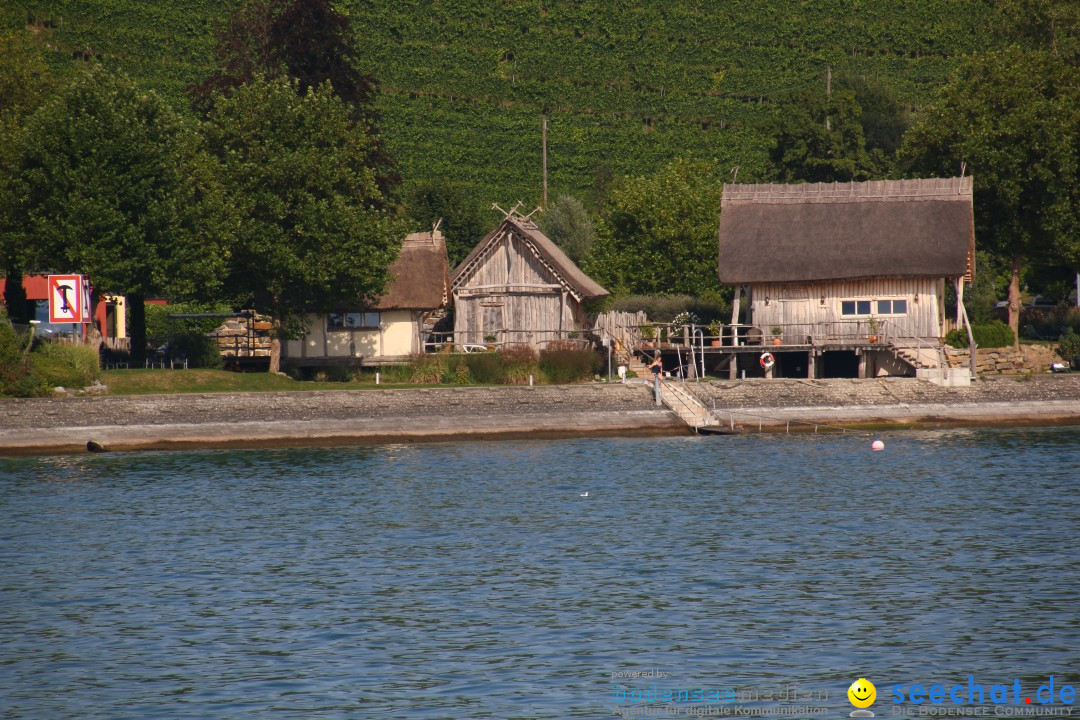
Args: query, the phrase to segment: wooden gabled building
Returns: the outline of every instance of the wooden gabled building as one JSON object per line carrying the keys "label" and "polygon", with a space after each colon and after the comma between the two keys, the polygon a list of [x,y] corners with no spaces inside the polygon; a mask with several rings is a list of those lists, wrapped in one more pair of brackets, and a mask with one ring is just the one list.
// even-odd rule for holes
{"label": "wooden gabled building", "polygon": [[960,297],[974,273],[974,238],[972,181],[970,177],[798,185],[724,185],[719,233],[719,279],[744,291],[748,301],[746,321],[767,345],[777,334],[783,347],[810,347],[809,369],[814,373],[814,354],[842,350],[861,356],[860,374],[902,372],[888,359],[907,361],[910,371],[935,364],[927,349],[938,345],[951,324],[946,318],[945,283],[954,283]]}
{"label": "wooden gabled building", "polygon": [[454,339],[459,346],[489,342],[504,344],[525,343],[539,348],[553,340],[565,338],[584,329],[586,320],[583,304],[610,294],[574,264],[557,245],[544,235],[528,217],[510,213],[500,225],[480,242],[454,272],[451,282],[454,304]]}

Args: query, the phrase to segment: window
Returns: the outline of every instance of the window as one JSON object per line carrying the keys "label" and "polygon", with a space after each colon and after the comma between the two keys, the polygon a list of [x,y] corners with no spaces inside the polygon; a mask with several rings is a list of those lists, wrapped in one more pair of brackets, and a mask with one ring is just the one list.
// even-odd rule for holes
{"label": "window", "polygon": [[871,315],[871,301],[867,300],[843,300],[841,303],[842,316],[868,315]]}
{"label": "window", "polygon": [[379,327],[381,320],[380,313],[376,311],[366,311],[362,312],[349,312],[329,313],[327,316],[327,330],[343,330],[365,328],[375,329]]}
{"label": "window", "polygon": [[841,300],[841,312],[843,316],[897,315],[907,315],[907,299],[888,299],[875,301],[865,300]]}
{"label": "window", "polygon": [[907,313],[907,300],[896,299],[894,300],[881,300],[877,301],[877,314],[882,315],[903,315]]}

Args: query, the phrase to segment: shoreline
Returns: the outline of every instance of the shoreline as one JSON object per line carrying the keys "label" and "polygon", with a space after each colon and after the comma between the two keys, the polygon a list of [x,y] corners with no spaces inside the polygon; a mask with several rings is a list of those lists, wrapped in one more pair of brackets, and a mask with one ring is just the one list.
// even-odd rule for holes
{"label": "shoreline", "polygon": [[[655,406],[650,389],[643,383],[562,386],[437,387],[384,390],[353,390],[17,399],[0,400],[0,456],[86,452],[90,440],[111,451],[308,446],[577,437],[638,437],[693,434],[693,430],[666,408]],[[813,431],[839,425],[853,430],[999,426],[1080,425],[1080,374],[1029,380],[985,380],[970,389],[941,388],[913,379],[812,381],[792,379],[689,383],[685,385],[713,413],[721,428],[743,433]]]}

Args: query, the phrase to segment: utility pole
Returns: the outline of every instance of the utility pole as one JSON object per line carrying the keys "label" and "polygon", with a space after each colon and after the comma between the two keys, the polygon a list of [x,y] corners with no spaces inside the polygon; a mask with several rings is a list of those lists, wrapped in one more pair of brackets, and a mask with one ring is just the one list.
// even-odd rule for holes
{"label": "utility pole", "polygon": [[543,205],[546,210],[548,203],[547,159],[547,118],[545,114],[542,117],[542,167],[543,189]]}
{"label": "utility pole", "polygon": [[[831,100],[831,65],[827,64],[826,81],[826,88],[827,100]],[[831,124],[829,114],[829,107],[830,103],[827,103],[826,108],[826,129],[827,131],[831,130]]]}

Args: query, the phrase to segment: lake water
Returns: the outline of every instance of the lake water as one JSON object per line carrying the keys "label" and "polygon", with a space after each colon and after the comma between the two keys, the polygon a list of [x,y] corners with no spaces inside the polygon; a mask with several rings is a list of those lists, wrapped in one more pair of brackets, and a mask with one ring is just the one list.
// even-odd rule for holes
{"label": "lake water", "polygon": [[[878,685],[877,716],[890,715],[889,688],[896,684],[1009,683],[1018,678],[1029,696],[1053,674],[1056,685],[1080,685],[1080,428],[888,432],[885,452],[870,453],[868,437],[827,435],[496,442],[339,448],[120,454],[0,459],[0,718],[601,718],[636,704],[616,698],[618,690],[700,688],[762,693],[795,685],[831,718],[848,715],[847,686],[861,676]],[[664,679],[612,678],[611,674],[653,669],[671,674]]]}

